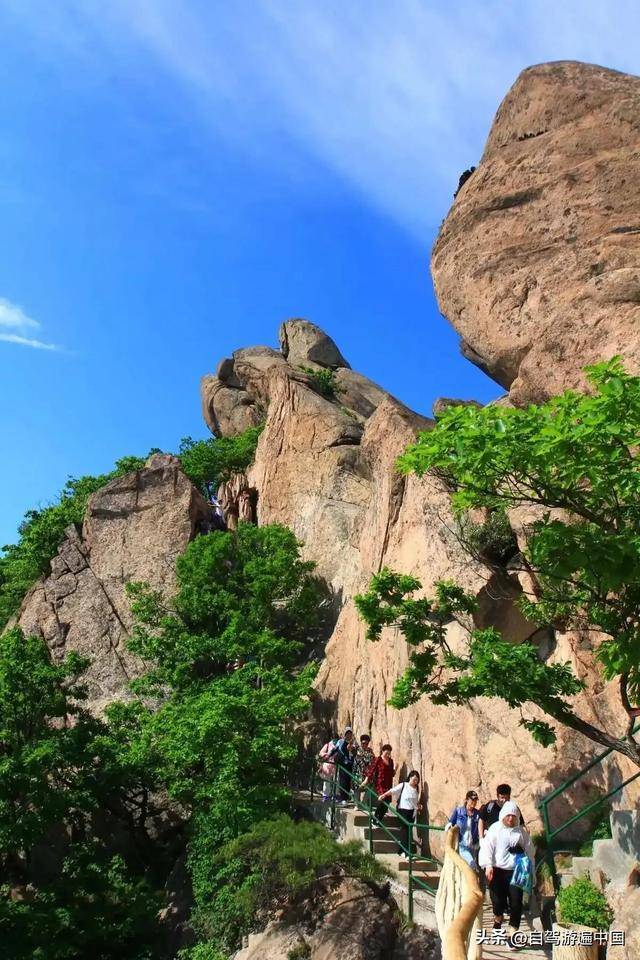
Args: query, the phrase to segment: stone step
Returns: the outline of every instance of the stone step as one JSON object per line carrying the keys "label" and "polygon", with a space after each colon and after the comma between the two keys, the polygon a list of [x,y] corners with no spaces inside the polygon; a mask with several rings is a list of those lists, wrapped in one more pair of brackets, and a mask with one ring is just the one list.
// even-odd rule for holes
{"label": "stone step", "polygon": [[384,829],[380,827],[375,827],[371,832],[368,827],[363,828],[363,833],[365,840],[369,840],[371,834],[374,840],[380,840],[391,839],[389,833],[393,834],[393,838],[402,839],[404,836],[404,830],[402,826],[395,826],[389,823],[388,827],[386,824]]}
{"label": "stone step", "polygon": [[[354,814],[353,821],[355,826],[369,827],[369,816],[366,814],[359,811]],[[384,818],[383,822],[385,826],[397,826],[399,822],[397,817],[392,814],[387,814]]]}
{"label": "stone step", "polygon": [[[415,858],[413,861],[413,871],[427,871],[439,874],[440,867],[436,861],[426,858]],[[400,872],[408,871],[409,867],[409,862],[408,858],[399,858],[398,868]]]}
{"label": "stone step", "polygon": [[388,838],[384,839],[374,840],[372,845],[374,854],[382,853],[383,854],[387,853],[391,854],[399,852],[397,842]]}

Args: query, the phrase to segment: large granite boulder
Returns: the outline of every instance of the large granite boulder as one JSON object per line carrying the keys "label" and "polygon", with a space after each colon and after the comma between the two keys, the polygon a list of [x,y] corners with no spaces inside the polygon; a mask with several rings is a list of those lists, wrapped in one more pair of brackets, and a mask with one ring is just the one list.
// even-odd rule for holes
{"label": "large granite boulder", "polygon": [[98,711],[112,700],[122,696],[129,680],[141,673],[142,665],[126,648],[125,640],[132,626],[130,607],[124,588],[129,581],[144,581],[169,595],[175,585],[175,560],[194,536],[200,524],[209,518],[210,508],[180,469],[179,461],[171,456],[158,454],[151,457],[143,469],[113,480],[90,497],[81,533],[72,525],[51,564],[51,573],[35,584],[23,601],[17,622],[26,633],[44,636],[55,660],[73,650],[90,658],[91,664],[86,675],[92,709]]}
{"label": "large granite boulder", "polygon": [[640,78],[576,61],[541,64],[523,71],[499,107],[479,167],[462,187],[441,229],[432,253],[432,273],[440,308],[462,337],[462,352],[510,392],[514,403],[534,402],[584,383],[583,366],[621,353],[632,372],[640,368]]}

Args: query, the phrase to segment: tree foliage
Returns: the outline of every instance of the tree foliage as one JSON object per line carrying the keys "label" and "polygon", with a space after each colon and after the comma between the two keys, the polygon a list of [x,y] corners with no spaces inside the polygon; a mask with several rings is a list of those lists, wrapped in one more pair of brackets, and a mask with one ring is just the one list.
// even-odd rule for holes
{"label": "tree foliage", "polygon": [[[413,650],[409,670],[398,686],[398,702],[408,702],[423,692],[432,697],[455,688],[456,694],[500,696],[513,705],[536,703],[555,719],[640,763],[640,754],[632,736],[631,702],[640,700],[640,480],[636,454],[640,437],[640,378],[626,374],[618,358],[586,369],[592,392],[585,394],[569,391],[541,405],[521,408],[461,406],[446,409],[433,430],[422,434],[397,462],[402,472],[434,473],[446,482],[457,514],[476,507],[502,512],[515,507],[531,508],[537,518],[527,527],[521,566],[536,579],[536,596],[521,600],[524,615],[541,626],[574,627],[594,633],[595,652],[606,679],[619,678],[621,704],[630,716],[625,739],[619,739],[579,718],[564,699],[580,687],[567,665],[538,663],[536,649],[527,643],[515,648],[495,632],[473,631],[467,655],[453,659],[442,637],[427,637],[426,649]],[[409,629],[407,640],[446,613],[446,602],[451,599],[451,584],[445,587],[443,614],[439,613],[440,596],[429,609],[411,596],[419,587],[400,579],[392,582],[376,581],[359,606],[374,639],[379,618]],[[524,718],[523,722],[542,742],[552,742],[554,734],[548,723]],[[434,646],[446,656],[441,666],[460,673],[456,680],[447,679],[434,659]]]}
{"label": "tree foliage", "polygon": [[284,907],[295,912],[299,904],[313,893],[320,883],[330,883],[346,873],[364,880],[382,880],[387,874],[385,867],[356,842],[338,843],[322,824],[306,822],[295,823],[289,816],[281,816],[259,822],[244,834],[222,846],[214,855],[207,888],[196,916],[197,927],[211,942],[230,950],[237,947],[243,935],[260,927],[276,909]]}
{"label": "tree foliage", "polygon": [[214,495],[221,483],[229,479],[232,474],[246,470],[253,462],[258,441],[263,428],[263,424],[249,428],[236,436],[226,437],[214,437],[204,440],[196,441],[189,437],[183,439],[180,444],[179,455],[183,471],[206,498]]}
{"label": "tree foliage", "polygon": [[148,674],[135,684],[136,689],[157,702],[143,720],[138,745],[154,770],[154,776],[189,813],[189,860],[196,903],[202,907],[210,899],[213,860],[222,842],[238,836],[254,822],[288,806],[288,777],[300,754],[294,726],[309,710],[309,696],[316,669],[313,663],[304,664],[306,651],[317,635],[319,590],[311,563],[301,560],[299,545],[291,531],[278,525],[261,527],[241,524],[236,534],[215,532],[195,540],[177,563],[178,590],[169,610],[158,594],[139,584],[130,586],[136,623],[130,646],[150,664]]}
{"label": "tree foliage", "polygon": [[[151,950],[156,934],[155,916],[159,902],[143,874],[132,872],[122,856],[117,855],[94,833],[93,818],[104,817],[105,808],[126,804],[126,788],[134,786],[125,771],[118,771],[118,746],[105,723],[91,716],[82,705],[87,695],[80,681],[87,662],[72,654],[58,664],[52,664],[44,639],[24,636],[17,627],[0,637],[0,876],[0,934],[6,954],[19,960],[74,960],[92,953],[108,960],[119,958],[141,959],[152,954],[141,950],[143,944]],[[49,870],[36,864],[48,850]]]}

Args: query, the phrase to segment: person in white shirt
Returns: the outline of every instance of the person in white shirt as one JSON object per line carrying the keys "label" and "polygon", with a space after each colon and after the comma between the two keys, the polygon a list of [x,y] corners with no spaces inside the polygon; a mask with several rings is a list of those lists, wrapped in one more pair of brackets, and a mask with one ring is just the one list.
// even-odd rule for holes
{"label": "person in white shirt", "polygon": [[402,824],[401,841],[399,845],[400,854],[404,857],[409,849],[413,831],[413,826],[417,813],[421,812],[422,808],[420,801],[420,776],[418,771],[414,770],[409,773],[407,780],[393,787],[380,796],[379,800],[385,800],[392,797],[397,798],[397,811],[410,825]]}
{"label": "person in white shirt", "polygon": [[502,925],[507,904],[509,908],[510,931],[507,945],[511,946],[511,935],[519,929],[522,912],[523,891],[519,888],[511,885],[517,855],[524,853],[534,862],[533,848],[530,836],[526,829],[520,825],[520,810],[514,802],[506,801],[501,808],[498,822],[493,824],[486,833],[481,848],[481,865],[485,868],[494,914],[494,929],[499,929]]}

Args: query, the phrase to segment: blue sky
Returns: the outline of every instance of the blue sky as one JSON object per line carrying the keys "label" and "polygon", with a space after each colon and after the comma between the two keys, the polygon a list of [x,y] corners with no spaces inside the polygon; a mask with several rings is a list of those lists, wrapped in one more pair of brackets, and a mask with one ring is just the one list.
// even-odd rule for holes
{"label": "blue sky", "polygon": [[438,395],[492,399],[500,390],[458,355],[457,338],[436,310],[428,270],[429,251],[462,170],[478,159],[495,109],[522,67],[550,59],[579,59],[640,73],[640,6],[634,2],[419,2],[415,0],[205,0],[0,0],[0,206],[0,369],[2,388],[0,500],[0,544],[13,540],[25,509],[51,500],[69,475],[105,471],[121,455],[176,448],[182,435],[206,436],[199,409],[198,380],[236,346],[275,342],[278,323],[291,316],[305,316],[329,331],[354,366],[424,413]]}

